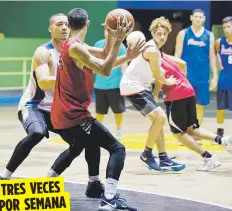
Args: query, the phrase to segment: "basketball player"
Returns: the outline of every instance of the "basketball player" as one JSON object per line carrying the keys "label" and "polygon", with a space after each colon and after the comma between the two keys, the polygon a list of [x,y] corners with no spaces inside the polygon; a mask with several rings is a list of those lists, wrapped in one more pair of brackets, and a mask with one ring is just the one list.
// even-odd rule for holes
{"label": "basketball player", "polygon": [[[61,46],[61,55],[57,73],[57,78],[56,82],[54,100],[51,111],[51,118],[54,128],[58,130],[61,136],[71,147],[60,155],[52,166],[51,171],[54,176],[60,175],[82,151],[85,147],[93,149],[100,147],[105,148],[110,154],[109,162],[107,166],[105,191],[101,202],[99,206],[99,210],[115,210],[123,205],[116,194],[117,186],[120,175],[124,165],[125,155],[125,148],[121,143],[117,141],[109,131],[94,118],[93,118],[88,110],[91,100],[93,88],[93,71],[105,76],[109,76],[117,57],[120,45],[130,30],[130,22],[126,25],[125,17],[120,24],[120,17],[117,21],[117,30],[109,32],[114,35],[114,43],[108,56],[103,60],[91,55],[84,44],[83,45],[89,24],[88,15],[84,9],[74,8],[68,14],[68,20],[71,31],[70,38]],[[143,43],[140,41],[139,49],[143,47]]]}
{"label": "basketball player", "polygon": [[[205,16],[204,11],[200,9],[194,9],[190,18],[192,24],[191,26],[179,32],[176,42],[175,56],[184,60],[187,64],[187,77],[194,89],[196,94],[197,112],[197,116],[199,120],[199,124],[201,125],[204,117],[204,107],[209,104],[210,96],[209,89],[212,90],[216,88],[217,84],[217,77],[216,56],[214,48],[214,37],[213,33],[209,31],[204,28]],[[210,71],[210,65],[211,65],[213,76],[209,87]]]}
{"label": "basketball player", "polygon": [[[193,137],[200,138],[213,141],[224,146],[232,154],[232,136],[227,137],[223,138],[219,136],[200,127],[198,121],[196,113],[196,101],[195,92],[193,88],[187,79],[185,75],[186,67],[186,63],[182,60],[162,53],[162,60],[161,67],[164,71],[163,73],[166,79],[173,75],[177,79],[177,83],[172,86],[168,86],[165,84],[162,85],[162,89],[169,123],[171,130],[174,136],[190,149],[201,155],[204,159],[204,164],[196,169],[202,171],[207,171],[215,168],[221,165],[221,163],[207,151],[202,148],[202,147],[195,143]],[[152,34],[155,42],[159,49],[164,45],[170,32],[170,28],[167,25],[160,23]],[[155,81],[155,93],[159,93],[159,89],[161,86],[159,81]],[[170,23],[166,18],[164,22]],[[159,19],[154,20],[158,21]]]}
{"label": "basketball player", "polygon": [[[150,86],[155,80],[160,82],[161,84],[165,84],[169,86],[173,86],[176,82],[176,79],[171,76],[170,78],[166,79],[161,73],[162,71],[160,67],[161,61],[161,55],[159,50],[156,44],[153,39],[146,43],[144,51],[136,58],[132,60],[125,72],[123,76],[120,84],[120,88],[121,94],[127,97],[132,104],[143,116],[148,117],[151,121],[151,126],[148,133],[148,136],[144,151],[141,155],[140,158],[150,170],[164,171],[167,170],[179,171],[184,169],[185,165],[177,163],[170,159],[167,155],[164,141],[163,128],[166,118],[165,112],[163,110],[157,103],[153,98],[152,93],[150,90]],[[164,24],[167,28],[171,30],[171,25],[162,18],[152,21],[150,28],[151,34],[160,33],[156,31],[160,24]],[[138,38],[146,40],[144,36],[140,31],[130,33],[127,38],[127,44],[136,43]],[[154,158],[152,151],[153,147],[156,142],[159,153],[160,164],[158,164]],[[160,37],[163,42],[167,41]]]}
{"label": "basketball player", "polygon": [[218,125],[217,134],[223,137],[224,133],[223,125],[225,117],[225,110],[227,109],[231,111],[232,111],[232,17],[230,16],[231,17],[227,17],[222,20],[222,25],[225,36],[218,39],[215,43],[215,47],[217,52],[219,64],[220,64],[221,70],[219,76],[217,94],[217,121]]}

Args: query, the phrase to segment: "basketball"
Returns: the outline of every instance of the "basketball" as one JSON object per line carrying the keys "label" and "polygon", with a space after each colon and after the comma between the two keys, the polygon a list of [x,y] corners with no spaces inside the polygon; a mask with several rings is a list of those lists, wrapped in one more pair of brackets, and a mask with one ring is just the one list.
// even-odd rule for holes
{"label": "basketball", "polygon": [[117,18],[120,17],[120,21],[122,22],[124,17],[128,18],[127,19],[127,22],[128,24],[130,20],[131,22],[131,28],[134,28],[135,23],[132,14],[128,11],[124,9],[115,9],[111,11],[110,11],[106,17],[105,22],[106,25],[110,28],[114,30],[117,28]]}

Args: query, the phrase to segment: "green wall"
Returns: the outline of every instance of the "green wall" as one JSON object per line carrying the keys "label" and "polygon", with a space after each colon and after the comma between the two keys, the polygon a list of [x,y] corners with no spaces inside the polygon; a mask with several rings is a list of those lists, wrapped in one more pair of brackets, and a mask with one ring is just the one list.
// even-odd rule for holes
{"label": "green wall", "polygon": [[[103,28],[100,23],[103,23],[106,16],[109,11],[117,7],[117,1],[112,1],[108,2],[104,1],[99,2],[93,1],[57,1],[47,2],[41,1],[43,2],[0,2],[0,32],[4,33],[7,39],[0,40],[0,57],[31,57],[35,49],[41,44],[49,41],[48,22],[50,17],[54,14],[59,13],[63,13],[67,14],[72,8],[84,8],[89,14],[90,25],[87,36],[86,42],[91,45],[103,37]],[[0,87],[13,86],[22,86],[22,76],[0,76]],[[22,71],[22,62],[9,62],[11,61],[4,62],[0,61],[0,72],[13,72]],[[28,62],[27,66],[28,72],[30,69],[30,62]]]}
{"label": "green wall", "polygon": [[[43,39],[33,38],[35,39],[29,38],[5,38],[7,39],[0,40],[0,58],[7,57],[32,57],[35,50],[38,46],[48,41],[47,37]],[[3,72],[22,72],[22,65],[23,65],[22,61],[1,61],[0,59],[0,73]],[[9,76],[5,76],[1,75],[0,78],[0,87],[18,86],[22,86],[22,80],[23,80],[22,76],[15,76],[13,75]],[[30,67],[31,63],[29,60],[27,63],[27,71],[30,71]]]}
{"label": "green wall", "polygon": [[88,12],[91,23],[87,37],[86,43],[92,44],[103,36],[103,31],[101,25],[109,11],[117,7],[117,1],[103,1],[99,2],[95,1],[55,1],[28,2],[22,2],[0,2],[0,30],[4,33],[6,37],[40,38],[49,37],[48,26],[48,22],[50,17],[54,14],[59,13],[63,13],[67,14],[71,9],[76,8],[83,8]]}

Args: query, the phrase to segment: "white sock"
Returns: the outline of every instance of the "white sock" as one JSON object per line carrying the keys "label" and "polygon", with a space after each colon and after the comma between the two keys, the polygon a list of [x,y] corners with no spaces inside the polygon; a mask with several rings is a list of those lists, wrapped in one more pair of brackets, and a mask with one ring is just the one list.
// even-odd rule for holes
{"label": "white sock", "polygon": [[217,128],[223,128],[223,124],[217,123]]}
{"label": "white sock", "polygon": [[109,199],[113,199],[116,194],[117,189],[118,181],[111,178],[107,178],[106,180],[105,187],[105,191],[104,196],[105,194],[106,199],[111,200]]}
{"label": "white sock", "polygon": [[89,182],[92,182],[99,181],[99,175],[95,176],[90,176],[89,178]]}
{"label": "white sock", "polygon": [[47,175],[49,177],[58,177],[59,175],[52,169],[50,169]]}
{"label": "white sock", "polygon": [[5,169],[3,172],[2,177],[7,178],[5,179],[10,179],[13,173],[13,172],[8,171],[10,170]]}

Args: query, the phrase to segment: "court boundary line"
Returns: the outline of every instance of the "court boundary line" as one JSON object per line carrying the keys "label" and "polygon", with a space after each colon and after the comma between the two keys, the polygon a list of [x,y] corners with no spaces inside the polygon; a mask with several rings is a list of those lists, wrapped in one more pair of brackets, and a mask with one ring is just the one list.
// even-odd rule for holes
{"label": "court boundary line", "polygon": [[[134,192],[148,194],[152,195],[156,195],[165,197],[169,197],[172,198],[185,200],[195,202],[204,204],[218,207],[227,209],[232,210],[232,207],[216,203],[199,200],[192,199],[184,197],[179,196],[175,196],[166,194],[157,193],[148,191],[143,191],[129,188],[125,188],[121,187],[123,188],[118,188],[118,190],[122,190]],[[87,183],[71,181],[69,180],[64,180],[65,183],[76,184],[83,185],[87,185]],[[16,174],[15,175],[14,177],[23,178],[27,178],[25,179],[32,178],[30,179],[36,178],[40,178],[38,177],[32,177],[24,176],[20,176]],[[71,200],[70,201],[71,203]]]}

